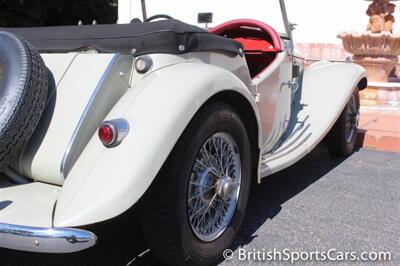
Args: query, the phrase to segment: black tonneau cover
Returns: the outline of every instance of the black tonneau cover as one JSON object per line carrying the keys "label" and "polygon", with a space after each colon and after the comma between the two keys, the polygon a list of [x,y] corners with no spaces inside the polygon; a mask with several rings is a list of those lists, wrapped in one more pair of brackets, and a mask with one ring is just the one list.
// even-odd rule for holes
{"label": "black tonneau cover", "polygon": [[24,38],[40,52],[64,52],[79,51],[93,49],[106,53],[118,53],[140,55],[152,53],[163,53],[180,54],[189,52],[208,51],[215,51],[227,53],[234,55],[240,54],[241,44],[230,39],[211,34],[200,28],[184,23],[180,21],[172,19],[148,23],[136,23],[128,24],[65,26],[22,28],[0,28],[0,31],[6,31],[14,33]]}

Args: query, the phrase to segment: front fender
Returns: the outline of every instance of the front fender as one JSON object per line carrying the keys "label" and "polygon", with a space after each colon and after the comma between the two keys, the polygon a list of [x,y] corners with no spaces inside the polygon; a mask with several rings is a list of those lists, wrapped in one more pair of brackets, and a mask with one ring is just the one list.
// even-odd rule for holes
{"label": "front fender", "polygon": [[[364,68],[359,65],[351,63],[332,63],[328,61],[324,60],[311,64],[304,72],[304,74],[307,79],[304,80],[306,84],[303,83],[303,86],[314,86],[321,87],[321,86],[325,89],[332,89],[339,86],[343,88],[352,89],[356,88],[362,80],[367,78],[366,72]],[[364,89],[364,85],[363,87],[359,89]]]}
{"label": "front fender", "polygon": [[[314,64],[305,70],[303,74],[300,92],[300,100],[302,104],[307,104],[307,112],[305,112],[308,117],[307,119],[311,125],[311,136],[307,139],[308,152],[312,150],[320,142],[333,126],[348,102],[354,89],[356,89],[361,81],[366,78],[366,71],[361,66],[350,63],[330,63],[324,62]],[[303,117],[298,120],[306,119],[306,117]]]}
{"label": "front fender", "polygon": [[124,141],[118,146],[114,148],[105,148],[95,133],[69,173],[65,182],[55,210],[54,223],[56,227],[69,227],[86,225],[110,219],[124,212],[136,203],[148,188],[154,179],[182,133],[199,108],[212,96],[223,91],[234,91],[240,93],[252,106],[259,122],[257,109],[252,96],[248,89],[236,76],[221,68],[211,65],[198,62],[185,62],[160,69],[146,76],[124,95],[105,119],[125,118],[130,124],[130,132]]}

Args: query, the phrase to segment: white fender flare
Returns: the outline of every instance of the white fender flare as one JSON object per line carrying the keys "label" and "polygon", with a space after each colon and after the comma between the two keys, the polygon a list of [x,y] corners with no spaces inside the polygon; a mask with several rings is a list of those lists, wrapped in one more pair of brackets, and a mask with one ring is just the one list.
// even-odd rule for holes
{"label": "white fender flare", "polygon": [[123,213],[136,203],[151,184],[182,133],[192,118],[202,105],[214,95],[224,91],[234,91],[245,97],[252,107],[258,123],[260,121],[254,99],[246,86],[233,74],[221,68],[211,65],[198,62],[186,62],[165,67],[147,75],[122,97],[106,118],[106,120],[125,118],[130,123],[130,133],[119,146],[112,148],[103,147],[96,133],[92,138],[74,165],[66,179],[55,209],[54,226],[59,227],[72,227],[90,224],[110,219]]}

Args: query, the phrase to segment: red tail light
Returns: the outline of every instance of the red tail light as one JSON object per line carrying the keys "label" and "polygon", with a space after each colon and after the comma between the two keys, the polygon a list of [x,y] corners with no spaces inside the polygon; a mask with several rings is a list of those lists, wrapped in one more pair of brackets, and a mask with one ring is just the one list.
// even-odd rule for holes
{"label": "red tail light", "polygon": [[112,125],[110,124],[102,124],[99,128],[98,130],[98,134],[100,139],[103,144],[103,145],[108,146],[112,145],[114,141],[116,136],[116,132]]}
{"label": "red tail light", "polygon": [[129,124],[127,120],[123,119],[116,119],[104,122],[99,126],[98,133],[99,138],[103,145],[110,148],[110,147],[114,147],[119,145],[127,135],[129,131]]}

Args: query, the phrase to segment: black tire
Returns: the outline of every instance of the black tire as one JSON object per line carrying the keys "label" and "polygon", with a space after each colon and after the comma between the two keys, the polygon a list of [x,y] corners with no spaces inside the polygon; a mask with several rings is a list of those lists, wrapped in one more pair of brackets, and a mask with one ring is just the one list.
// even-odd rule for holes
{"label": "black tire", "polygon": [[48,71],[39,53],[32,48],[26,41],[10,33],[4,32],[0,32],[0,174],[15,159],[22,150],[32,135],[38,123],[44,109],[47,96],[48,86]]}
{"label": "black tire", "polygon": [[[141,220],[143,235],[151,250],[161,262],[171,265],[211,265],[220,259],[224,250],[229,248],[240,227],[245,211],[249,195],[251,180],[251,153],[249,139],[244,124],[239,116],[232,107],[223,103],[214,103],[202,109],[192,120],[182,135],[153,183],[142,199],[141,204]],[[190,224],[187,212],[187,198],[189,177],[197,155],[204,142],[217,132],[226,132],[235,140],[240,153],[241,175],[241,182],[239,196],[235,210],[228,226],[219,237],[210,242],[201,241],[194,233]]]}
{"label": "black tire", "polygon": [[[349,101],[344,109],[341,114],[339,118],[327,136],[326,140],[327,146],[331,154],[336,157],[343,157],[348,156],[352,154],[354,150],[357,138],[358,122],[360,104],[359,91],[357,87],[353,93]],[[350,131],[346,131],[346,128],[349,123],[353,125],[353,134],[349,134]]]}

